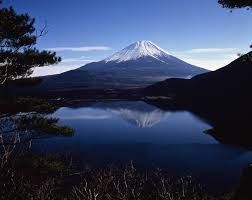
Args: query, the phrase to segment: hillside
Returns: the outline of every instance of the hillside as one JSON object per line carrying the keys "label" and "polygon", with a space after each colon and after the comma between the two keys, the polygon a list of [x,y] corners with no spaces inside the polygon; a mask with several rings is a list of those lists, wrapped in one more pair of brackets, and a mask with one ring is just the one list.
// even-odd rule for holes
{"label": "hillside", "polygon": [[241,100],[246,101],[251,99],[252,72],[252,60],[250,59],[252,56],[252,51],[232,62],[228,65],[218,70],[198,75],[189,80],[181,79],[168,79],[164,81],[158,83],[146,88],[145,93],[149,95],[156,95],[173,96],[180,100],[184,99],[186,101],[189,99],[199,102],[200,101],[210,101],[215,103],[229,101]]}

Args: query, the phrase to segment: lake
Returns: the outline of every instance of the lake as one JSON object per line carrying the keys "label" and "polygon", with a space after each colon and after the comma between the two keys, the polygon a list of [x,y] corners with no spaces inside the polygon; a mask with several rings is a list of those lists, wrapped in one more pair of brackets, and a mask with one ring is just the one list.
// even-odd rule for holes
{"label": "lake", "polygon": [[141,101],[104,101],[106,102],[83,103],[70,107],[63,107],[57,110],[52,116],[60,119],[59,123],[70,126],[75,129],[75,135],[72,137],[51,137],[35,141],[33,147],[34,151],[45,153],[67,153],[80,160],[84,163],[101,166],[113,163],[126,163],[133,160],[139,169],[146,169],[158,167],[164,170],[172,176],[194,176],[210,190],[217,191],[227,191],[236,186],[239,182],[240,176],[244,167],[252,161],[252,152],[244,148],[236,146],[221,144],[212,137],[204,132],[212,127],[206,121],[191,113],[183,110],[175,111],[163,110],[154,106]]}

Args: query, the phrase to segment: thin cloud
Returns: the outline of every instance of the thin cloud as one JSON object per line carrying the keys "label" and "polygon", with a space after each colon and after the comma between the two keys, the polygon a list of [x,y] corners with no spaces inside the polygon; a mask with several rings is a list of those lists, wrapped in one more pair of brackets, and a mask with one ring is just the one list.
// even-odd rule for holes
{"label": "thin cloud", "polygon": [[227,53],[236,51],[236,49],[234,48],[194,48],[196,49],[192,49],[188,51],[185,52],[189,53]]}
{"label": "thin cloud", "polygon": [[82,62],[93,62],[98,61],[90,58],[91,57],[82,56],[81,57],[67,58],[62,58],[62,63],[74,63],[79,62],[77,63]]}
{"label": "thin cloud", "polygon": [[81,47],[61,47],[47,48],[47,50],[51,51],[55,51],[59,52],[63,51],[67,51],[82,52],[97,51],[107,51],[112,49],[110,47],[102,46],[83,46]]}

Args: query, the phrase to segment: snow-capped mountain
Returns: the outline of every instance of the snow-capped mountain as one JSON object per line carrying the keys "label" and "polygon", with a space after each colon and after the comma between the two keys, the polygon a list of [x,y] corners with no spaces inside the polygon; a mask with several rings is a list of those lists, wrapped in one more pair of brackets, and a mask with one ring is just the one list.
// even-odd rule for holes
{"label": "snow-capped mountain", "polygon": [[171,55],[167,52],[150,41],[139,41],[132,44],[111,56],[98,62],[93,62],[74,70],[57,75],[45,78],[43,82],[43,87],[47,87],[49,89],[63,89],[86,88],[90,89],[113,88],[121,88],[144,87],[169,78],[188,78],[208,71],[206,69],[200,68],[187,63]]}
{"label": "snow-capped mountain", "polygon": [[116,62],[118,63],[132,60],[136,60],[142,57],[146,57],[149,56],[159,60],[161,60],[166,57],[166,58],[170,58],[171,57],[169,53],[159,47],[150,41],[139,41],[135,43],[134,43],[120,51],[109,57],[104,60],[106,62]]}

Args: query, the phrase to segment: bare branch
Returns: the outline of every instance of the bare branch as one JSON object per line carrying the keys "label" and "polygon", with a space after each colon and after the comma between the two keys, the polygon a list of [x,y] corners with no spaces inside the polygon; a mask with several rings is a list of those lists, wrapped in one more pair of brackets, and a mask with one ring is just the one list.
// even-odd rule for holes
{"label": "bare branch", "polygon": [[36,30],[36,37],[39,38],[44,36],[48,33],[47,26],[48,28],[47,21],[45,21],[44,23],[44,27],[43,25],[42,29],[38,30]]}

